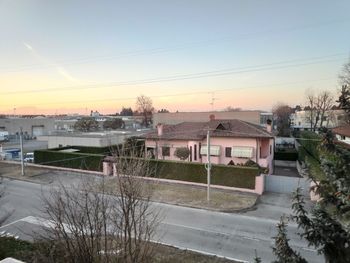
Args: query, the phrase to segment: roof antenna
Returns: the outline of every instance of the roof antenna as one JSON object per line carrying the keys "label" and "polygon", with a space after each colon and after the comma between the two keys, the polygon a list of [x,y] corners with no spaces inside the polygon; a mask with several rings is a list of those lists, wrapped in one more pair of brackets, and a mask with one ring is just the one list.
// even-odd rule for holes
{"label": "roof antenna", "polygon": [[213,97],[215,96],[215,92],[212,92],[211,95],[212,95],[211,100],[212,101],[208,104],[210,104],[212,108],[212,112],[214,109],[214,104],[215,100],[218,100],[218,98]]}

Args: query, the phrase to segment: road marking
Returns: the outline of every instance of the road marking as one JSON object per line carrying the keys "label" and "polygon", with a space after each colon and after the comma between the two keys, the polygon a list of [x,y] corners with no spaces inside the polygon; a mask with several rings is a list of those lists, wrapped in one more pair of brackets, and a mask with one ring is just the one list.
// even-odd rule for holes
{"label": "road marking", "polygon": [[308,248],[302,247],[303,250],[314,252],[317,252],[317,250],[315,249]]}
{"label": "road marking", "polygon": [[[45,219],[44,218],[29,216],[20,220],[28,223],[38,225],[49,228],[53,228],[57,227],[57,225],[54,221]],[[71,233],[71,231],[69,229],[69,225],[64,223],[62,223],[63,226],[66,233]]]}
{"label": "road marking", "polygon": [[2,228],[4,228],[17,223],[18,222],[22,221],[22,220],[26,218],[21,218],[23,219],[19,219],[5,225],[0,226],[0,230]]}
{"label": "road marking", "polygon": [[[22,218],[14,221],[8,224],[1,226],[0,229],[3,228],[10,226],[19,222],[24,222],[36,225],[39,225],[44,227],[51,228],[56,226],[55,222],[43,218],[31,216],[27,216],[27,217]],[[69,225],[64,223],[62,225],[67,233],[71,233],[71,231],[69,229]],[[1,232],[2,233],[6,231]]]}
{"label": "road marking", "polygon": [[169,223],[161,222],[161,224],[166,225],[174,226],[176,227],[185,228],[198,231],[206,232],[219,235],[229,236],[232,235],[228,233],[224,233],[222,232],[216,231],[200,228],[187,226],[179,224]]}
{"label": "road marking", "polygon": [[243,236],[241,236],[237,235],[240,237],[246,239],[255,241],[259,242],[262,241],[258,239],[253,237]]}
{"label": "road marking", "polygon": [[227,233],[216,231],[200,228],[187,226],[178,224],[168,223],[163,223],[165,222],[161,223],[161,224],[173,226],[183,228],[185,228],[198,231],[210,233],[218,235],[221,235],[229,237],[232,236],[246,239],[251,240],[258,242],[264,241],[257,238],[237,234],[236,230],[235,229],[234,233]]}

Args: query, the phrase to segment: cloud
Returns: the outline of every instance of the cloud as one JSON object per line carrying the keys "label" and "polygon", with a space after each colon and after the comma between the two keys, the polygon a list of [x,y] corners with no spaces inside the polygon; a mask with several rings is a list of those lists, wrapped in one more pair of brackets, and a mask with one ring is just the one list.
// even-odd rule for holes
{"label": "cloud", "polygon": [[27,43],[25,42],[23,42],[23,45],[30,51],[34,51],[33,47]]}
{"label": "cloud", "polygon": [[76,79],[69,74],[63,67],[59,66],[57,66],[56,69],[59,73],[60,74],[67,79],[73,82],[78,82],[80,81]]}
{"label": "cloud", "polygon": [[66,69],[63,68],[63,67],[56,63],[53,63],[44,57],[39,54],[33,47],[33,46],[27,43],[28,42],[23,42],[23,44],[26,48],[29,51],[34,55],[37,60],[46,65],[53,65],[58,73],[59,74],[65,78],[65,79],[75,83],[81,82],[79,80],[73,77],[68,73]]}

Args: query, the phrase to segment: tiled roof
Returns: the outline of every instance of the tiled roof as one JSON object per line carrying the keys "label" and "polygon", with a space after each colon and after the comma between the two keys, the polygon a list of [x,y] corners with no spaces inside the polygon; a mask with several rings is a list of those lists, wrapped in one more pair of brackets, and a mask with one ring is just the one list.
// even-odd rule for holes
{"label": "tiled roof", "polygon": [[[212,137],[229,137],[262,138],[271,138],[273,134],[271,134],[262,128],[260,126],[243,121],[234,119],[235,120],[214,120],[207,122],[184,122],[179,124],[173,125],[163,125],[163,134],[161,137],[161,139],[170,140],[202,140],[206,137],[207,131],[209,128]],[[155,130],[145,135],[145,138],[150,139],[159,139],[160,137],[158,135],[157,130]]]}
{"label": "tiled roof", "polygon": [[350,125],[343,125],[345,126],[340,126],[332,129],[333,133],[338,134],[344,136],[350,137]]}

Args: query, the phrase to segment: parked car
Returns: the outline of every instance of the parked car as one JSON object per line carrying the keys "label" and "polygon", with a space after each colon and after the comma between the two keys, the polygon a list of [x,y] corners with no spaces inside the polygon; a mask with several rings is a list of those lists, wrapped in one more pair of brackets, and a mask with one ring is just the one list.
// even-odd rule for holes
{"label": "parked car", "polygon": [[28,152],[30,153],[26,153],[24,157],[24,162],[26,162],[33,163],[34,161],[34,153],[32,152]]}

